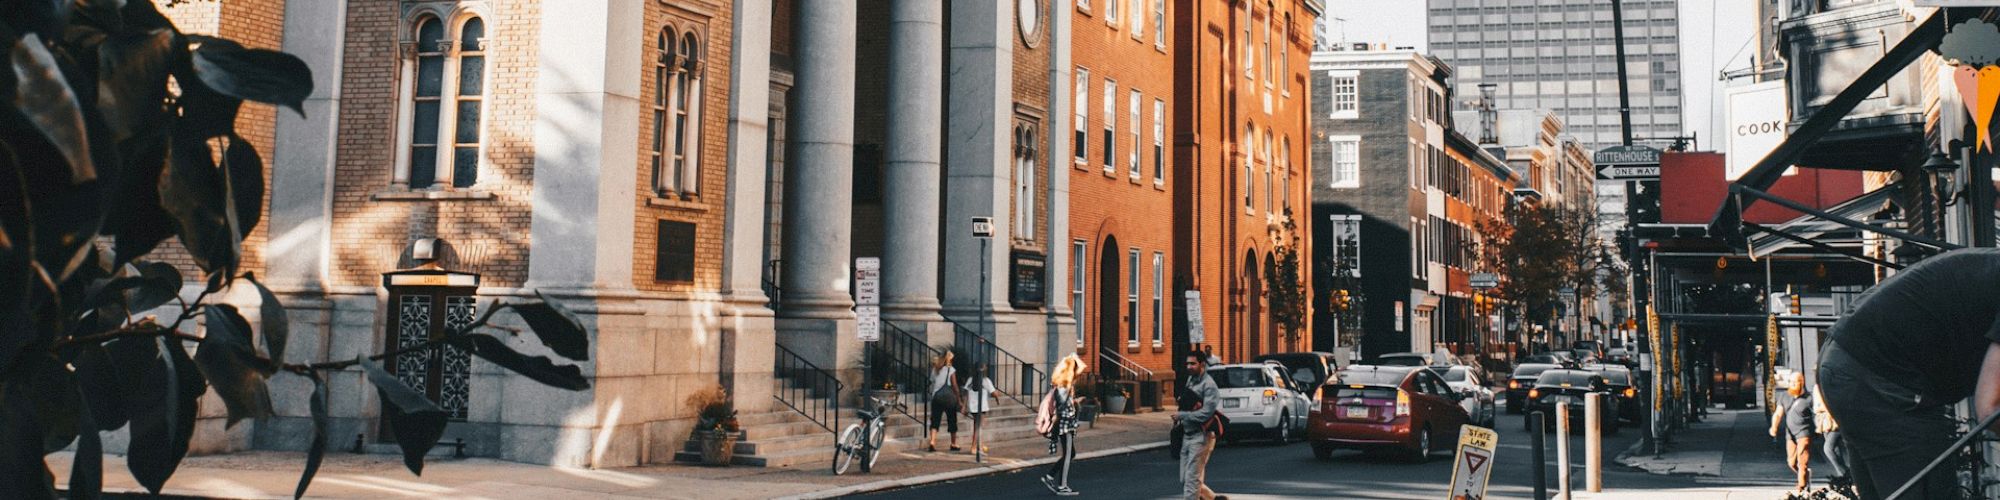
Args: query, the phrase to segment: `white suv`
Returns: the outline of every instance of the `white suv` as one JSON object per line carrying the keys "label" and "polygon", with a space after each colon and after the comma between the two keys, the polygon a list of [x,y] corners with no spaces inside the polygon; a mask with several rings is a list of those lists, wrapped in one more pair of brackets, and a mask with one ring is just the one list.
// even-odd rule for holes
{"label": "white suv", "polygon": [[1230,424],[1224,436],[1226,441],[1234,442],[1252,433],[1264,435],[1281,442],[1290,442],[1303,437],[1309,412],[1313,407],[1312,395],[1305,392],[1286,376],[1283,365],[1273,362],[1268,363],[1219,365],[1207,369],[1219,389],[1220,412],[1229,419]]}

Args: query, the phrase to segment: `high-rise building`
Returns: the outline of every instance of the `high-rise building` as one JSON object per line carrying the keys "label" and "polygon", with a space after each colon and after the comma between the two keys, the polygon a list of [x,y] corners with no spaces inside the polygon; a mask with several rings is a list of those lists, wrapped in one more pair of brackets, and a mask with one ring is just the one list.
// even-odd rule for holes
{"label": "high-rise building", "polygon": [[[1429,6],[1429,46],[1435,56],[1456,68],[1455,87],[1472,88],[1481,83],[1496,83],[1497,109],[1550,109],[1565,122],[1568,131],[1590,150],[1621,144],[1619,95],[1611,2],[1578,2],[1574,0],[1431,0]],[[1681,91],[1677,2],[1672,0],[1624,0],[1623,19],[1633,136],[1639,140],[1682,136]],[[1462,101],[1457,108],[1469,109]]]}

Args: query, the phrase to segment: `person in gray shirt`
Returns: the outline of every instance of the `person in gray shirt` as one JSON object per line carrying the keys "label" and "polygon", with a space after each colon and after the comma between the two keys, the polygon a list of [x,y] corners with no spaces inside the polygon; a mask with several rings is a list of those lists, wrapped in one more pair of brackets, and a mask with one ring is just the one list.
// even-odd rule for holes
{"label": "person in gray shirt", "polygon": [[1191,375],[1188,379],[1187,386],[1189,393],[1199,398],[1191,410],[1176,413],[1176,421],[1185,437],[1182,445],[1180,474],[1184,497],[1190,500],[1206,500],[1226,497],[1218,496],[1204,484],[1205,468],[1219,430],[1219,424],[1216,420],[1219,403],[1219,391],[1213,379],[1206,372],[1208,363],[1206,357],[1197,353],[1190,353],[1185,360],[1187,370]]}

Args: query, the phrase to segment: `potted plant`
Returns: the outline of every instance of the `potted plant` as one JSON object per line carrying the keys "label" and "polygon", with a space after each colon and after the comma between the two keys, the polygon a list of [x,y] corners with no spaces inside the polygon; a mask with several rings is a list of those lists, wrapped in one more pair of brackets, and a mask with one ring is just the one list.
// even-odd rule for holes
{"label": "potted plant", "polygon": [[733,457],[733,447],[741,431],[733,401],[727,392],[718,385],[697,392],[690,396],[688,403],[697,410],[697,421],[690,440],[697,441],[703,464],[721,466],[728,465]]}
{"label": "potted plant", "polygon": [[1120,384],[1106,384],[1104,391],[1104,411],[1113,414],[1121,414],[1125,413],[1129,399],[1129,395],[1124,385]]}

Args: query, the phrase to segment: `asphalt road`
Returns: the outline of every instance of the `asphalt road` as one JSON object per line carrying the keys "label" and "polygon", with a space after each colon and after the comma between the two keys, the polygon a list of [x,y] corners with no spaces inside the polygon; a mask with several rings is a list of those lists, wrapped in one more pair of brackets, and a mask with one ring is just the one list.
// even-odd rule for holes
{"label": "asphalt road", "polygon": [[[1208,483],[1212,489],[1233,499],[1264,498],[1442,499],[1452,472],[1453,455],[1441,450],[1426,463],[1411,463],[1395,457],[1364,454],[1356,451],[1337,451],[1330,460],[1315,460],[1308,445],[1300,443],[1282,445],[1249,441],[1237,445],[1217,447],[1208,466]],[[1086,498],[1174,498],[1179,496],[1178,465],[1163,450],[1077,462],[1070,484]],[[1014,472],[875,494],[864,498],[965,500],[1036,497],[1050,495],[1038,480],[1046,466]],[[1533,498],[1533,466],[1530,436],[1524,429],[1523,416],[1503,413],[1495,427],[1500,436],[1488,498]],[[1642,430],[1628,421],[1621,433],[1604,440],[1605,488],[1610,491],[1695,487],[1695,482],[1687,478],[1650,475],[1616,466],[1612,459],[1641,438]],[[1584,445],[1580,435],[1572,435],[1573,482],[1579,492],[1584,485],[1582,469]],[[1549,466],[1545,469],[1551,493],[1556,485],[1555,433],[1547,433]],[[1079,451],[1088,451],[1088,438],[1079,441]]]}

